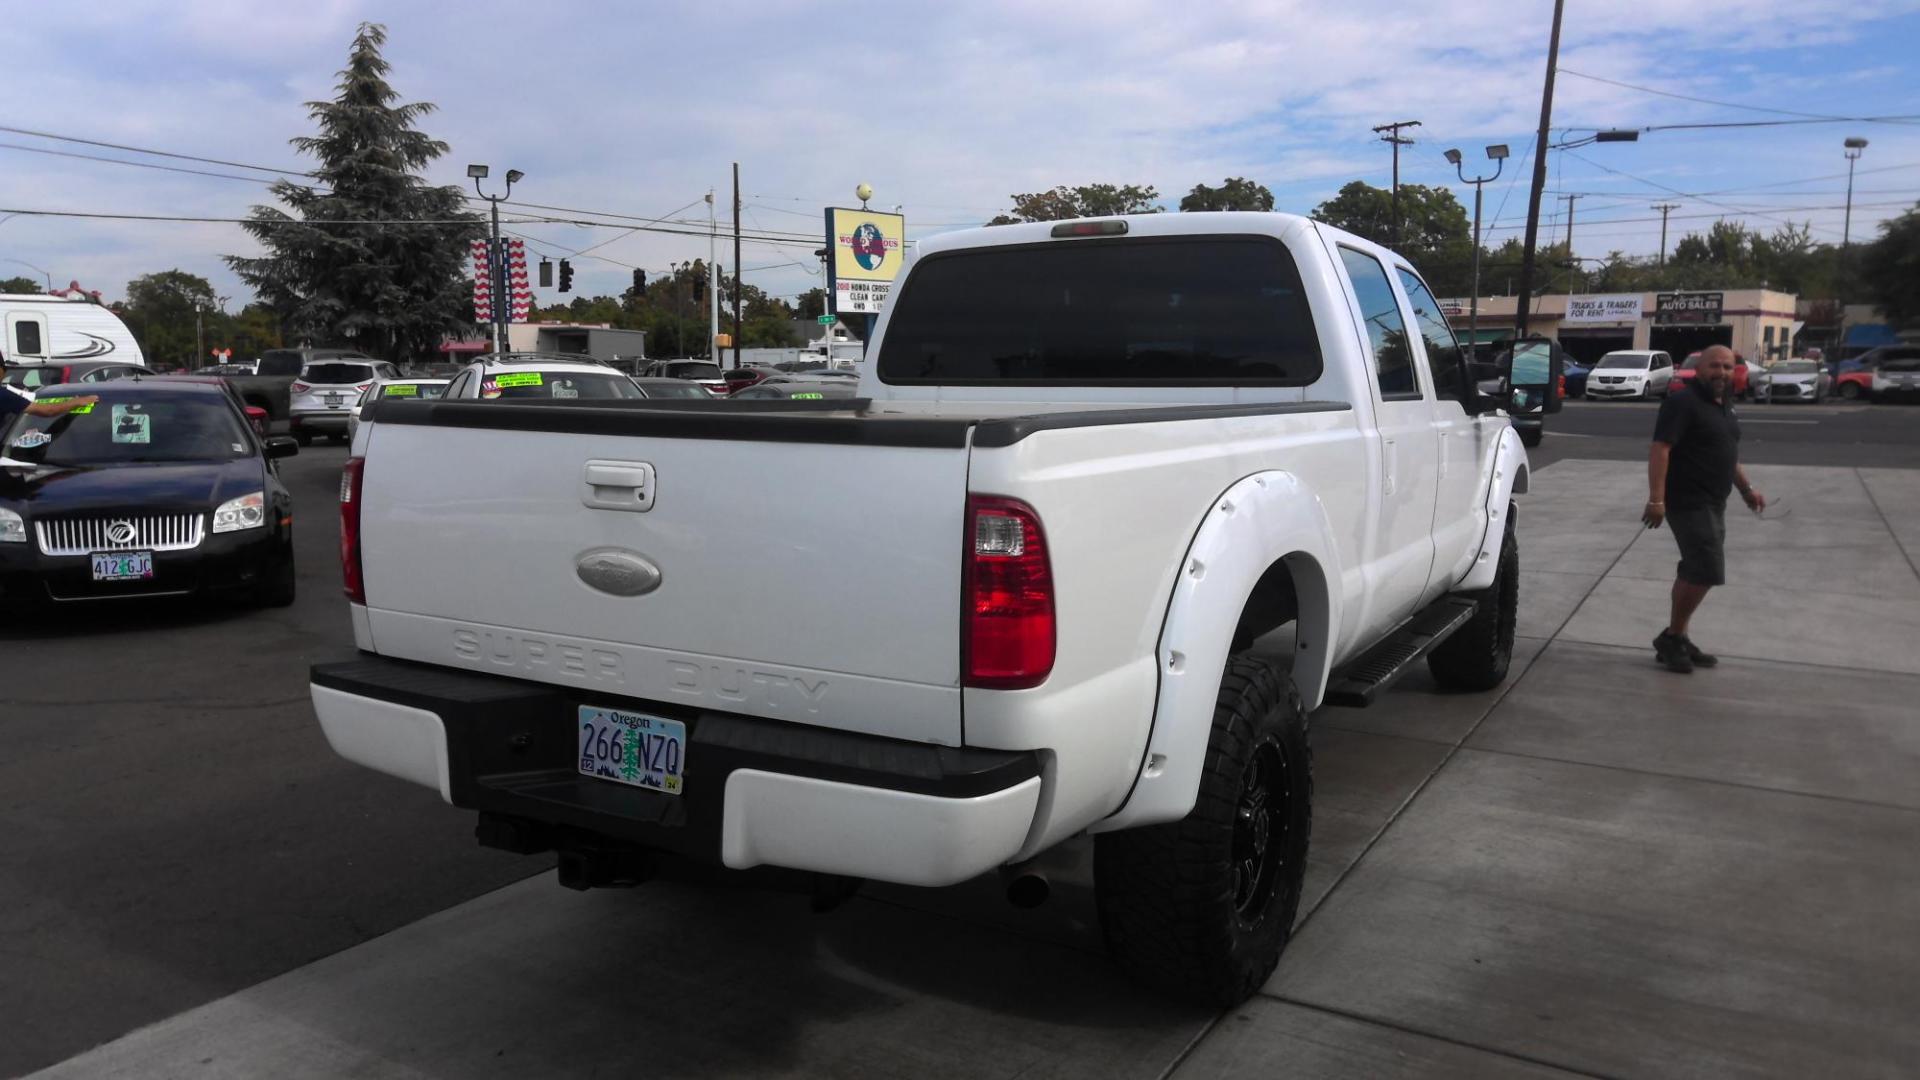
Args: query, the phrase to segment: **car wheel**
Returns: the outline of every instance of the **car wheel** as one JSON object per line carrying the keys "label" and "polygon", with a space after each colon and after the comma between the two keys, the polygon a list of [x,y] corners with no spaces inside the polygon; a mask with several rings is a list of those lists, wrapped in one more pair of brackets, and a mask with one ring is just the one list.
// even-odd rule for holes
{"label": "car wheel", "polygon": [[1861,388],[1857,383],[1849,382],[1841,385],[1838,391],[1839,396],[1844,400],[1853,401],[1861,397]]}
{"label": "car wheel", "polygon": [[302,447],[310,447],[315,439],[312,434],[303,430],[296,430],[293,435],[297,442]]}
{"label": "car wheel", "polygon": [[1513,653],[1517,615],[1519,561],[1516,526],[1517,511],[1510,502],[1494,584],[1477,595],[1479,607],[1467,623],[1428,654],[1428,667],[1435,680],[1447,688],[1482,692],[1498,686],[1508,674]]}
{"label": "car wheel", "polygon": [[254,600],[259,607],[286,607],[295,603],[297,588],[295,561],[289,545],[288,551],[255,587]]}
{"label": "car wheel", "polygon": [[1096,901],[1107,947],[1118,963],[1137,980],[1175,997],[1217,1008],[1234,1006],[1252,996],[1271,974],[1290,936],[1301,893],[1311,827],[1311,753],[1305,710],[1289,673],[1274,662],[1242,654],[1229,659],[1219,692],[1195,808],[1183,820],[1097,836],[1095,858]]}

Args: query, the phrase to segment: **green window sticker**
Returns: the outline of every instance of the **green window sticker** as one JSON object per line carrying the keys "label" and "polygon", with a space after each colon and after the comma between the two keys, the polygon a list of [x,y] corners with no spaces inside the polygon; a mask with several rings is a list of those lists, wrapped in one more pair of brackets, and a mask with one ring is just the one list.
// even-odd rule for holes
{"label": "green window sticker", "polygon": [[383,397],[418,397],[420,392],[418,384],[388,384],[383,387]]}
{"label": "green window sticker", "polygon": [[[39,397],[35,399],[37,403],[54,404],[72,400],[72,396],[54,396],[52,397]],[[72,410],[69,415],[82,415],[91,413],[94,407],[91,403]]]}
{"label": "green window sticker", "polygon": [[147,444],[151,442],[150,415],[141,410],[141,406],[116,404],[112,408],[112,442],[118,444]]}
{"label": "green window sticker", "polygon": [[497,387],[506,388],[544,385],[543,374],[538,372],[510,372],[497,375],[493,380]]}
{"label": "green window sticker", "polygon": [[805,400],[824,399],[824,394],[816,392],[808,392],[806,393],[796,393],[789,395],[792,400]]}

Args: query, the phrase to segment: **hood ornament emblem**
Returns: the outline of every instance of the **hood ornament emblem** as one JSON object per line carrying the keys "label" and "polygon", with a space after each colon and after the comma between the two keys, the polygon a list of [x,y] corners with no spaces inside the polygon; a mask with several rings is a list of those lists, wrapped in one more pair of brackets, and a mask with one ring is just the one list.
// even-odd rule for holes
{"label": "hood ornament emblem", "polygon": [[656,565],[638,553],[619,548],[596,548],[583,553],[576,559],[576,574],[583,583],[596,590],[615,596],[628,597],[644,595],[658,588],[662,580],[662,573]]}
{"label": "hood ornament emblem", "polygon": [[135,527],[131,521],[122,519],[113,522],[107,527],[106,536],[109,542],[118,545],[130,544],[135,540],[137,533]]}

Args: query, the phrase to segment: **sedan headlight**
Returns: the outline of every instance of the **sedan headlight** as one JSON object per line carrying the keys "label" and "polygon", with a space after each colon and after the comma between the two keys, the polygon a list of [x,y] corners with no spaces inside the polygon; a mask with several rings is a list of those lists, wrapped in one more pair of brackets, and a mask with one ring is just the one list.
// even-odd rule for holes
{"label": "sedan headlight", "polygon": [[25,521],[19,513],[0,507],[0,543],[24,543],[27,539]]}
{"label": "sedan headlight", "polygon": [[220,505],[213,514],[213,532],[217,534],[244,530],[264,526],[266,518],[263,492],[254,492],[228,501]]}

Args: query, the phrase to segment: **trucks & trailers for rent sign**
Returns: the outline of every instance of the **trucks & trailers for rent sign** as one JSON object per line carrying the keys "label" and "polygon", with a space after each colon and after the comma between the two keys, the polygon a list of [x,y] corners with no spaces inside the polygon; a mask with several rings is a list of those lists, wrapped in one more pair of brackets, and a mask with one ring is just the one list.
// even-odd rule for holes
{"label": "trucks & trailers for rent sign", "polygon": [[1642,317],[1643,295],[1637,294],[1622,294],[1570,296],[1564,322],[1571,323],[1599,323],[1636,322]]}
{"label": "trucks & trailers for rent sign", "polygon": [[901,268],[904,254],[904,216],[861,209],[827,208],[826,213],[827,238],[831,256],[829,263],[829,297],[835,314],[879,313]]}

